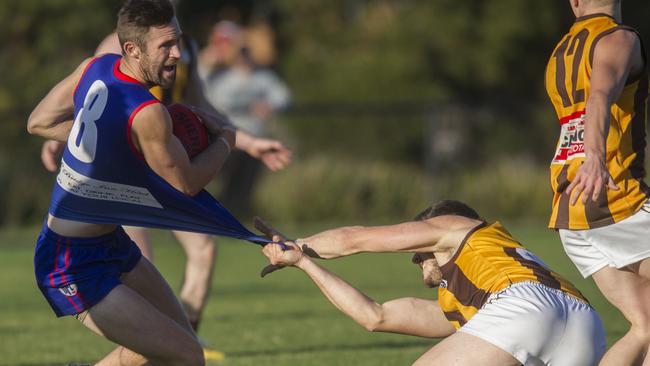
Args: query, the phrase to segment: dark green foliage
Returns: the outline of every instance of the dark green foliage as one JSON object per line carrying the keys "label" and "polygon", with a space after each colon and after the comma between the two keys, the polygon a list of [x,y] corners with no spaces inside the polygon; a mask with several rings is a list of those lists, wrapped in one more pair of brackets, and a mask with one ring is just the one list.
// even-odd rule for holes
{"label": "dark green foliage", "polygon": [[4,209],[0,213],[0,223],[22,223],[41,219],[46,211],[52,179],[43,170],[38,159],[41,143],[40,139],[27,135],[25,127],[29,113],[53,85],[75,69],[83,59],[92,55],[97,44],[113,29],[115,21],[114,13],[121,2],[116,0],[43,0],[30,1],[0,1],[0,69],[2,73],[0,84],[0,130],[0,201]]}
{"label": "dark green foliage", "polygon": [[[348,160],[361,168],[376,161],[419,167],[423,174],[427,170],[436,178],[449,172],[469,178],[458,186],[469,187],[467,193],[479,196],[470,171],[500,161],[510,165],[512,156],[533,163],[542,176],[556,141],[557,126],[543,87],[543,71],[552,48],[574,19],[567,1],[475,0],[340,0],[332,1],[310,0],[239,1],[183,0],[178,7],[183,29],[203,43],[213,22],[237,10],[243,23],[260,16],[269,18],[276,30],[280,57],[275,67],[293,89],[294,106],[277,121],[300,156],[336,166],[337,161]],[[41,167],[38,160],[41,139],[26,135],[25,124],[30,111],[53,84],[73,70],[113,28],[121,0],[0,0],[0,130],[0,204],[6,209],[0,212],[0,224],[39,221],[46,210],[52,179]],[[431,154],[431,138],[446,122],[459,137],[460,152],[447,156]],[[625,22],[638,28],[646,41],[650,41],[650,24],[645,20],[650,12],[649,2],[624,1]],[[534,181],[531,185],[546,188],[546,181]],[[377,213],[365,207],[368,216]],[[417,176],[403,179],[417,181]]]}

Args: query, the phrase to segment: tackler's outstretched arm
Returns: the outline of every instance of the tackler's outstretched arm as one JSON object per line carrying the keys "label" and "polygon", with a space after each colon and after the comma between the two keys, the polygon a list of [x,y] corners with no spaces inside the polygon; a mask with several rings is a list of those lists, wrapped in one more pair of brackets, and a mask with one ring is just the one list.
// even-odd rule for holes
{"label": "tackler's outstretched arm", "polygon": [[443,239],[450,234],[454,234],[460,231],[466,231],[481,223],[480,221],[452,215],[444,215],[421,221],[414,221],[391,225],[366,227],[360,226],[349,226],[328,230],[308,237],[297,239],[296,244],[311,256],[317,256],[326,259],[335,258],[365,252],[408,252],[431,253],[441,250]]}
{"label": "tackler's outstretched arm", "polygon": [[293,266],[302,270],[313,281],[332,304],[370,332],[387,332],[429,337],[446,337],[455,331],[452,325],[448,322],[436,301],[413,298],[400,298],[380,304],[348,283],[344,280],[316,263],[307,256],[303,254],[295,244],[287,242],[288,250],[275,243],[264,246],[263,252],[273,266]]}

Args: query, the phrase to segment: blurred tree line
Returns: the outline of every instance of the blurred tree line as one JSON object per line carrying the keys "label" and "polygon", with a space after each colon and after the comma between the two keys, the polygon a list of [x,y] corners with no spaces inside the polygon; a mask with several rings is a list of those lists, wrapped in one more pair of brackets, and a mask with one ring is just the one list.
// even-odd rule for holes
{"label": "blurred tree line", "polygon": [[[274,67],[293,89],[294,106],[277,120],[278,129],[298,151],[299,161],[285,173],[268,177],[258,196],[262,212],[281,207],[279,214],[298,220],[341,215],[388,215],[409,212],[437,194],[460,194],[485,200],[487,191],[503,189],[503,181],[527,171],[531,175],[509,190],[520,195],[504,210],[513,215],[524,209],[532,186],[544,213],[547,208],[546,164],[554,148],[557,126],[543,87],[543,72],[552,48],[574,21],[567,1],[475,0],[200,0],[181,0],[177,8],[183,29],[203,44],[212,24],[226,17],[244,24],[263,17],[275,28],[279,58]],[[47,207],[53,176],[43,170],[39,160],[41,140],[25,133],[27,115],[49,88],[76,67],[83,58],[90,56],[101,39],[113,29],[121,0],[0,0],[0,119],[0,204],[5,208],[0,214],[2,225],[40,221]],[[650,39],[650,2],[622,1],[625,23],[637,28],[646,42]],[[309,198],[322,202],[323,210],[300,209]],[[302,188],[278,192],[293,183]]]}

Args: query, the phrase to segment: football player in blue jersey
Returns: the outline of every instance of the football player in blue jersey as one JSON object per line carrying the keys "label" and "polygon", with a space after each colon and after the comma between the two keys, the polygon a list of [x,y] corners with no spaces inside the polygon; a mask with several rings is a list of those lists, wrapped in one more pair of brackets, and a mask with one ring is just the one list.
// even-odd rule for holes
{"label": "football player in blue jersey", "polygon": [[[173,230],[172,232],[185,253],[186,263],[179,298],[193,328],[197,332],[210,293],[217,252],[213,236],[207,234]],[[182,55],[176,71],[178,80],[172,88],[163,90],[158,86],[151,89],[152,93],[165,104],[180,102],[200,107],[206,111],[215,114],[219,113],[205,98],[197,68],[197,51],[194,42],[188,35],[184,34],[181,39]],[[281,170],[291,162],[292,152],[279,141],[255,136],[237,128],[235,149],[240,150],[261,161],[272,171]],[[41,160],[48,171],[55,173],[59,171],[59,164],[64,146],[63,142],[52,140],[44,142],[41,154]],[[131,226],[124,228],[128,235],[139,247],[143,255],[153,263],[153,248],[147,228]],[[95,52],[95,57],[107,53],[122,54],[117,32],[112,32],[100,43]],[[223,353],[207,347],[203,341],[206,360],[220,360],[226,357]]]}
{"label": "football player in blue jersey", "polygon": [[169,200],[176,200],[180,208],[184,198],[198,194],[219,170],[235,143],[235,131],[226,120],[198,111],[213,141],[205,151],[190,160],[179,141],[173,136],[171,119],[166,109],[148,90],[153,85],[168,87],[174,82],[177,63],[180,57],[179,40],[182,33],[169,0],[128,0],[119,11],[117,30],[124,56],[107,55],[84,61],[74,72],[56,85],[35,108],[28,121],[28,131],[44,138],[67,142],[60,173],[54,188],[51,207],[37,243],[34,262],[38,286],[57,316],[72,315],[88,328],[120,345],[96,365],[142,365],[148,362],[158,365],[201,365],[205,363],[201,347],[178,301],[164,279],[119,226],[101,219],[104,215],[125,215],[129,224],[137,214],[166,207]]}

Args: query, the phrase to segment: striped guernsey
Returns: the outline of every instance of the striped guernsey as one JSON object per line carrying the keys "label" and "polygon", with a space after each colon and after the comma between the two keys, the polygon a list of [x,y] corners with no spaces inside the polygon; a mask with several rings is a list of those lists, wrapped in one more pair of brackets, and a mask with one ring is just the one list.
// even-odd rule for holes
{"label": "striped guernsey", "polygon": [[635,31],[630,28],[619,24],[610,16],[603,14],[594,14],[578,18],[568,33],[562,39],[553,52],[547,66],[545,82],[547,91],[559,119],[561,131],[555,154],[550,165],[551,185],[554,194],[549,228],[579,230],[605,226],[623,220],[639,210],[648,199],[648,188],[643,181],[645,175],[644,164],[646,103],[648,94],[648,79],[646,69],[637,77],[628,80],[618,99],[611,106],[609,129],[606,144],[606,166],[619,190],[602,190],[597,201],[588,200],[584,205],[580,199],[573,207],[569,203],[570,197],[564,193],[585,158],[584,141],[585,105],[590,94],[590,82],[595,46],[599,40],[615,31]]}
{"label": "striped guernsey", "polygon": [[569,282],[548,268],[541,260],[515,240],[500,223],[488,224],[484,223],[474,228],[469,232],[452,258],[448,262],[441,266],[443,280],[439,288],[438,299],[441,308],[447,318],[455,328],[459,328],[469,320],[488,300],[491,295],[503,290],[512,284],[520,282],[537,282],[554,289],[560,290],[585,302],[587,301],[578,290]]}

